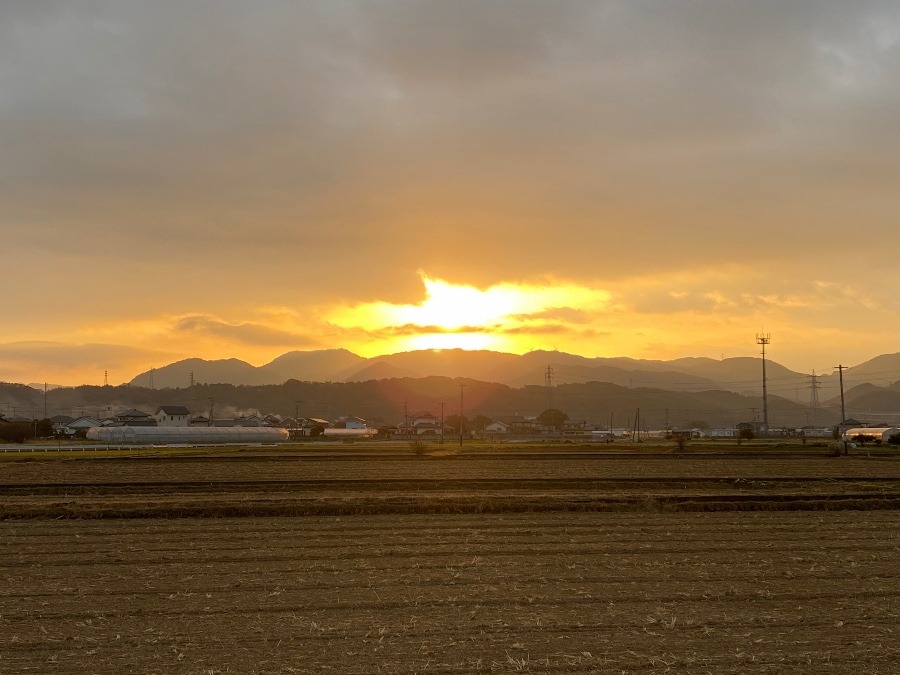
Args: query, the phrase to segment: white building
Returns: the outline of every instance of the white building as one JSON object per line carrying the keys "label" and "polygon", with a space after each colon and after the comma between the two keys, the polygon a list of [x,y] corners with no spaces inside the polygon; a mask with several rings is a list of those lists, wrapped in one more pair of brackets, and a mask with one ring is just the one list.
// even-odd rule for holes
{"label": "white building", "polygon": [[512,426],[508,424],[501,421],[495,421],[488,425],[484,429],[485,433],[492,434],[509,434]]}
{"label": "white building", "polygon": [[186,427],[190,426],[191,413],[185,406],[159,406],[156,411],[154,417],[158,426],[165,427]]}

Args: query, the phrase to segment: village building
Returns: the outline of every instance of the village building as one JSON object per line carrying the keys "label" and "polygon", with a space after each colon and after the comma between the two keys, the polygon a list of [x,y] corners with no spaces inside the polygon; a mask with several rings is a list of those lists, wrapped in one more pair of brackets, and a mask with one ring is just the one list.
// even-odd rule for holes
{"label": "village building", "polygon": [[511,430],[511,425],[501,421],[495,421],[485,426],[484,431],[487,434],[509,434]]}
{"label": "village building", "polygon": [[409,416],[408,420],[403,420],[405,422],[396,426],[400,435],[443,435],[439,418],[427,411],[421,411]]}
{"label": "village building", "polygon": [[119,426],[156,426],[156,420],[149,414],[136,409],[131,409],[126,411],[116,414],[114,420],[115,424]]}
{"label": "village building", "polygon": [[157,426],[170,427],[185,427],[190,426],[190,421],[191,413],[185,406],[159,406],[154,416]]}

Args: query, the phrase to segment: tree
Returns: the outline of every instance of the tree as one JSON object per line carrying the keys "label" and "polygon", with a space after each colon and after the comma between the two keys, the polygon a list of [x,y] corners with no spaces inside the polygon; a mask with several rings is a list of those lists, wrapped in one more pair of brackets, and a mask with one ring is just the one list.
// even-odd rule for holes
{"label": "tree", "polygon": [[38,420],[35,427],[37,437],[42,438],[50,438],[53,434],[53,424],[51,420],[47,418]]}
{"label": "tree", "polygon": [[30,424],[20,423],[5,423],[0,425],[0,441],[15,443],[23,443],[29,435]]}
{"label": "tree", "polygon": [[755,435],[752,429],[747,427],[739,429],[738,438],[738,445],[741,445],[742,441],[745,440],[749,441],[754,439]]}
{"label": "tree", "polygon": [[[463,433],[467,433],[469,429],[469,421],[466,416],[450,415],[445,418],[445,425],[451,435],[457,435]],[[462,430],[460,430],[460,420],[462,423]]]}
{"label": "tree", "polygon": [[538,422],[545,427],[551,427],[559,431],[570,417],[566,413],[558,409],[545,409],[537,418]]}
{"label": "tree", "polygon": [[474,418],[472,422],[474,429],[475,433],[483,433],[486,426],[490,425],[493,421],[493,419],[484,415],[479,414]]}

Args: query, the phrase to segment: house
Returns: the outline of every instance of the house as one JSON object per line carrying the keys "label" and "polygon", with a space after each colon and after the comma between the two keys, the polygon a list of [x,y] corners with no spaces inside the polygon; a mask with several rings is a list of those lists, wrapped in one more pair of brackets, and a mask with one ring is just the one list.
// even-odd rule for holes
{"label": "house", "polygon": [[498,420],[509,426],[508,433],[512,434],[531,435],[539,432],[539,425],[534,417],[526,417],[518,415],[502,417]]}
{"label": "house", "polygon": [[234,419],[234,423],[233,426],[240,427],[259,427],[264,425],[265,421],[263,417],[257,414],[252,414],[250,415],[242,415]]}
{"label": "house", "polygon": [[88,416],[84,416],[74,420],[63,428],[63,432],[67,435],[84,438],[88,429],[102,426],[102,422],[97,418]]}
{"label": "house", "polygon": [[350,429],[367,429],[367,421],[361,418],[353,416],[339,417],[339,422],[344,426],[341,428]]}
{"label": "house", "polygon": [[488,434],[506,434],[510,433],[511,425],[501,421],[495,421],[485,427],[484,431]]}
{"label": "house", "polygon": [[331,423],[327,420],[319,418],[304,418],[300,420],[301,428],[301,435],[306,436],[317,436],[323,433],[325,429],[331,427]]}
{"label": "house", "polygon": [[422,411],[408,417],[408,424],[404,425],[398,425],[398,429],[402,435],[441,435],[442,431],[439,419],[434,415],[426,411]]}
{"label": "house", "polygon": [[185,427],[190,426],[190,412],[185,406],[159,406],[154,416],[156,421],[157,426],[170,427]]}
{"label": "house", "polygon": [[70,424],[75,421],[75,418],[65,415],[56,415],[49,418],[52,428],[54,434],[61,434],[65,433],[66,427]]}
{"label": "house", "polygon": [[149,413],[145,413],[136,409],[131,409],[115,415],[115,423],[120,426],[156,426],[157,422]]}

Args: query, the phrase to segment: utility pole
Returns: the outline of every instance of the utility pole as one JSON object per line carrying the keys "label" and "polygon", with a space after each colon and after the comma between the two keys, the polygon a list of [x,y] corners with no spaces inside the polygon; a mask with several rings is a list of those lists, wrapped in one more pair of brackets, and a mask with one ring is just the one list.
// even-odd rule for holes
{"label": "utility pole", "polygon": [[553,409],[553,394],[552,396],[553,388],[553,371],[552,366],[548,365],[545,371],[545,386],[547,387],[548,395],[548,409]]}
{"label": "utility pole", "polygon": [[770,343],[771,339],[770,334],[757,334],[756,339],[757,344],[761,345],[762,351],[762,369],[763,401],[763,416],[762,435],[768,435],[769,425],[767,395],[766,364],[765,355],[766,357],[766,346]]}
{"label": "utility pole", "polygon": [[843,426],[846,420],[845,405],[844,391],[843,382],[843,370],[848,368],[842,365],[834,366],[839,372],[840,393],[841,401],[841,426]]}
{"label": "utility pole", "polygon": [[102,386],[106,387],[109,386],[108,379],[108,370],[105,370],[104,373],[104,385]]}
{"label": "utility pole", "polygon": [[[840,391],[841,401],[841,422],[839,426],[840,433],[843,439],[843,428],[846,422],[845,403],[843,380],[843,370],[847,368],[841,365],[836,366],[839,372]],[[843,441],[844,450],[844,454],[848,456],[848,443],[845,438]]]}
{"label": "utility pole", "polygon": [[459,420],[459,444],[461,448],[463,444],[463,420],[464,398],[464,389],[466,385],[464,383],[460,383],[460,397]]}
{"label": "utility pole", "polygon": [[48,419],[47,404],[47,400],[48,386],[46,382],[44,384],[44,419]]}
{"label": "utility pole", "polygon": [[444,440],[444,410],[445,402],[441,401],[441,410],[440,433],[440,444],[443,444]]}
{"label": "utility pole", "polygon": [[633,432],[633,439],[635,432],[637,435],[637,442],[641,442],[640,433],[640,408],[638,408],[636,412],[635,418],[635,422]]}
{"label": "utility pole", "polygon": [[409,435],[409,419],[408,412],[407,401],[404,401],[404,434]]}
{"label": "utility pole", "polygon": [[211,397],[208,398],[209,404],[209,415],[208,426],[211,427],[213,426],[214,399]]}
{"label": "utility pole", "polygon": [[151,366],[149,373],[149,387],[150,389],[154,389],[154,374],[155,368]]}
{"label": "utility pole", "polygon": [[193,371],[190,371],[190,388],[194,389],[193,388],[195,384],[194,373]]}

